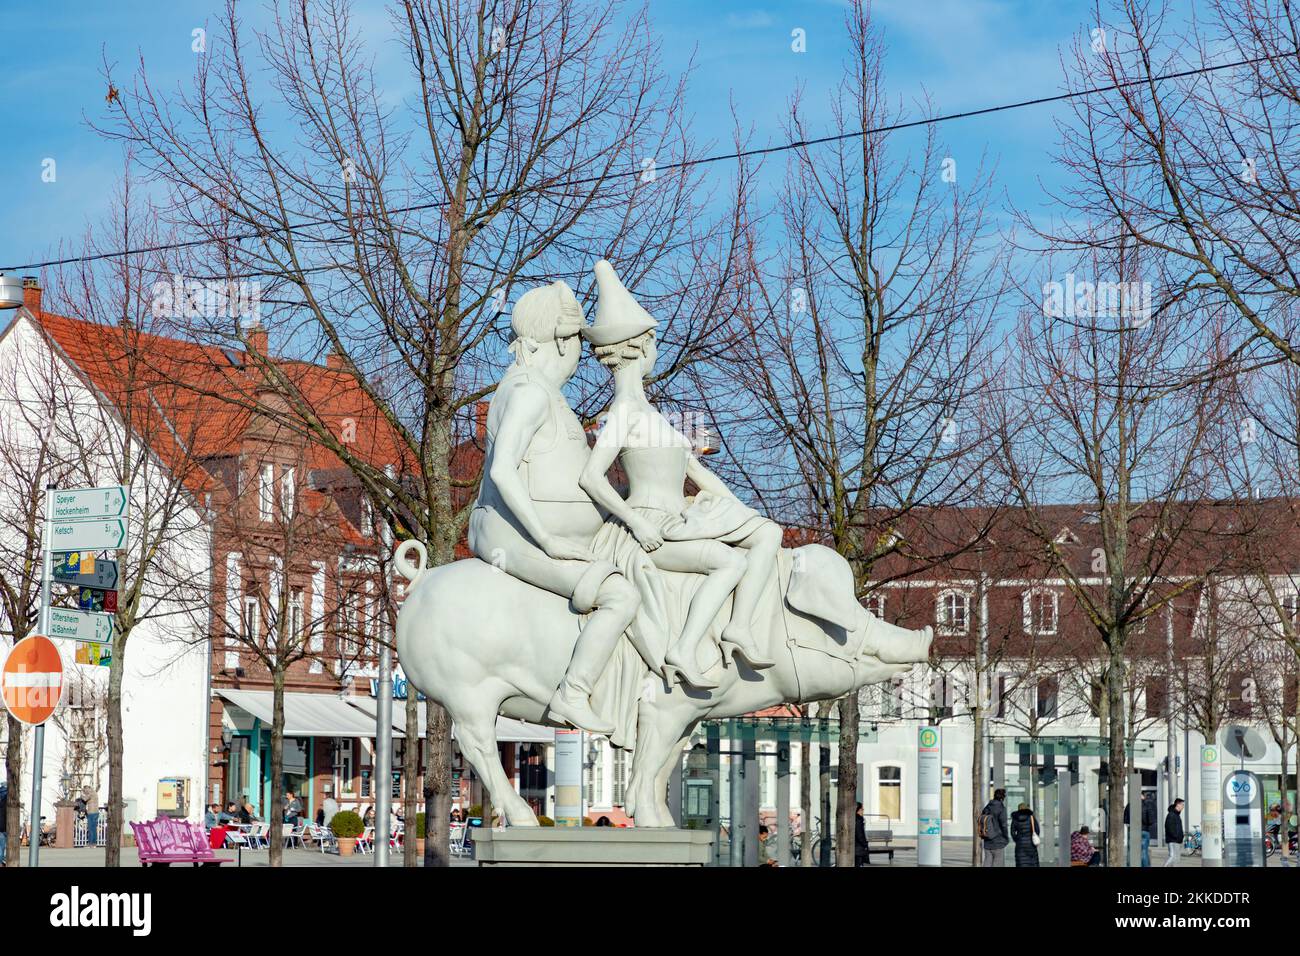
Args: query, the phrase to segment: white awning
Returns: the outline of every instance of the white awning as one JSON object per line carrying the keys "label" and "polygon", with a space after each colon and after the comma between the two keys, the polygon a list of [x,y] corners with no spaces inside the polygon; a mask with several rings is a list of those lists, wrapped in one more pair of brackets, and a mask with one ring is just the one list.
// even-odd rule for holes
{"label": "white awning", "polygon": [[[496,723],[496,735],[499,743],[515,742],[526,743],[554,743],[554,729],[509,718],[498,716]],[[405,724],[405,700],[394,700],[392,706],[392,716],[395,737],[404,736]],[[362,711],[373,724],[378,702],[372,698],[349,698],[349,703]],[[422,737],[426,719],[426,704],[422,700],[419,704],[419,722]],[[457,736],[453,724],[453,737]]]}
{"label": "white awning", "polygon": [[[333,694],[284,693],[285,724],[284,732],[287,737],[349,737],[372,738],[376,737],[376,727],[373,716],[368,720],[364,714],[345,700]],[[269,725],[273,719],[273,693],[269,691],[252,691],[218,688],[214,691],[221,697]]]}

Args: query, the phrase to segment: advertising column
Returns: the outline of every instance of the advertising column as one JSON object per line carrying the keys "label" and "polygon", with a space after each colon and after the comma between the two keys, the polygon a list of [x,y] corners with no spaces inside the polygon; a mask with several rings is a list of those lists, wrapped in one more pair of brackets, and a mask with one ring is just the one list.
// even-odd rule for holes
{"label": "advertising column", "polygon": [[1203,745],[1201,749],[1201,806],[1202,866],[1217,867],[1222,866],[1222,809],[1220,785],[1220,751],[1216,745]]}
{"label": "advertising column", "polygon": [[560,827],[582,827],[582,816],[583,733],[579,730],[569,729],[556,729],[555,734],[554,754],[555,758],[555,826]]}
{"label": "advertising column", "polygon": [[941,866],[942,835],[941,830],[942,765],[940,727],[923,726],[918,729],[918,771],[917,806],[918,866]]}

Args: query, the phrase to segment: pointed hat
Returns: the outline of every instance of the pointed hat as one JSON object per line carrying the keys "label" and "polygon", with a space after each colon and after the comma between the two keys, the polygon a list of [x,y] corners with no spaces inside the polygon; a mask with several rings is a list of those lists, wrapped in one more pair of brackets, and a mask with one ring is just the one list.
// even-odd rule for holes
{"label": "pointed hat", "polygon": [[598,304],[592,324],[581,329],[583,336],[594,345],[610,345],[629,340],[657,327],[657,322],[633,297],[624,286],[611,265],[603,259],[595,264],[594,270],[598,287]]}

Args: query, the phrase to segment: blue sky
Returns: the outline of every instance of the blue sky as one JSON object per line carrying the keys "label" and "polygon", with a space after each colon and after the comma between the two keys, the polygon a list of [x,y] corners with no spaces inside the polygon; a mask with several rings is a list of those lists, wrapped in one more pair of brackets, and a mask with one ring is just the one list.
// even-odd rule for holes
{"label": "blue sky", "polygon": [[[104,56],[126,73],[142,55],[155,85],[164,88],[186,81],[194,65],[190,31],[213,19],[217,0],[113,0],[5,0],[5,34],[9,43],[0,77],[0,119],[7,144],[0,156],[0,182],[5,183],[0,251],[0,266],[17,266],[78,249],[87,222],[102,216],[121,166],[119,147],[101,140],[85,123],[104,114],[106,86],[100,72]],[[730,146],[729,100],[755,131],[755,145],[779,142],[789,95],[798,83],[805,84],[807,104],[830,131],[825,94],[836,81],[844,56],[843,5],[837,0],[790,0],[762,3],[733,0],[651,0],[651,15],[663,39],[667,67],[680,70],[694,54],[696,66],[687,96],[697,135],[725,152]],[[949,113],[1059,92],[1062,84],[1058,55],[1089,26],[1091,3],[1059,0],[876,0],[873,14],[886,33],[886,86],[908,106],[927,91],[939,112]],[[1056,137],[1052,119],[1059,107],[1033,108],[944,124],[940,137],[959,164],[976,164],[984,154],[997,168],[996,186],[1015,204],[1036,210],[1043,200],[1039,182],[1055,183],[1061,173],[1050,163]],[[357,20],[374,33],[382,65],[387,19],[378,0],[356,0]],[[791,52],[791,30],[806,31],[807,53]],[[266,18],[261,3],[248,3],[245,16],[252,25]],[[55,181],[42,181],[50,159],[54,162]]]}

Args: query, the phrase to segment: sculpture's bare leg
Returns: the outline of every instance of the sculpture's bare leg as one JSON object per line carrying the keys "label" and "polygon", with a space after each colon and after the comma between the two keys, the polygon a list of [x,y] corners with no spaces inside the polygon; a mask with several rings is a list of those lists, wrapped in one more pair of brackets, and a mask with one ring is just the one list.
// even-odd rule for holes
{"label": "sculpture's bare leg", "polygon": [[512,826],[537,826],[538,822],[530,806],[512,787],[501,763],[496,738],[496,717],[502,698],[488,692],[461,707],[447,706],[455,722],[455,731],[461,750],[487,788],[494,804],[503,808],[505,819]]}
{"label": "sculpture's bare leg", "polygon": [[770,666],[774,663],[765,649],[758,646],[751,629],[758,601],[769,582],[782,541],[782,532],[779,526],[769,521],[765,521],[735,546],[746,549],[748,559],[745,572],[736,588],[730,623],[723,630],[722,639],[725,645],[733,646],[756,668]]}
{"label": "sculpture's bare leg", "polygon": [[659,568],[668,571],[702,573],[708,576],[693,596],[681,636],[665,656],[665,673],[674,670],[691,685],[704,689],[716,687],[718,683],[705,678],[699,671],[698,655],[699,645],[728,597],[733,592],[745,571],[746,563],[745,555],[715,540],[667,541],[650,555]]}

